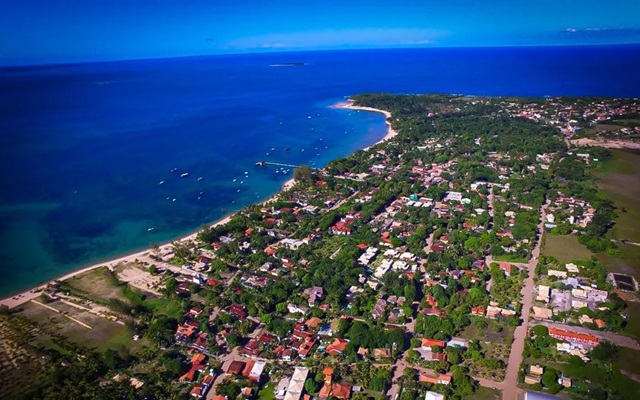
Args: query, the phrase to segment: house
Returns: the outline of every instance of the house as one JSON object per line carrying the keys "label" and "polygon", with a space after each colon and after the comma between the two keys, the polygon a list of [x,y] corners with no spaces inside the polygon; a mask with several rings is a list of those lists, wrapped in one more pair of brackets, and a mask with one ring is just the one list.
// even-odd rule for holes
{"label": "house", "polygon": [[301,358],[305,359],[309,354],[315,344],[317,340],[314,339],[310,337],[306,337],[298,349],[298,354],[299,354]]}
{"label": "house", "polygon": [[305,367],[295,367],[294,372],[284,396],[284,400],[300,400],[302,393],[304,389],[304,384],[306,380],[309,373],[309,369]]}
{"label": "house", "polygon": [[346,348],[347,345],[349,341],[345,339],[340,338],[336,338],[334,342],[327,346],[326,351],[329,354],[336,356],[342,354]]}
{"label": "house", "polygon": [[243,371],[245,366],[245,362],[241,361],[232,361],[228,367],[226,373],[232,375],[241,375],[242,371]]}
{"label": "house", "polygon": [[378,319],[382,317],[386,311],[387,303],[384,299],[378,299],[372,311],[372,316],[374,319]]}
{"label": "house", "polygon": [[203,353],[196,353],[191,359],[190,363],[191,365],[190,369],[183,375],[178,379],[182,382],[186,381],[190,382],[194,381],[196,373],[204,371],[205,369],[204,361],[206,357]]}
{"label": "house", "polygon": [[324,296],[324,291],[323,287],[315,286],[304,290],[306,291],[303,292],[308,296],[308,303],[310,307],[311,307],[315,306],[316,302],[321,300]]}
{"label": "house", "polygon": [[486,311],[484,307],[471,307],[471,314],[474,316],[484,316]]}
{"label": "house", "polygon": [[252,381],[256,382],[260,382],[263,371],[267,363],[263,360],[258,360],[254,365],[249,374],[248,378]]}
{"label": "house", "polygon": [[443,353],[436,353],[421,347],[415,349],[420,355],[421,358],[426,361],[446,361],[447,359],[447,354]]}
{"label": "house", "polygon": [[387,348],[377,348],[375,349],[374,350],[374,359],[378,360],[391,358],[391,350]]}
{"label": "house", "polygon": [[293,351],[290,349],[283,349],[280,356],[281,360],[284,361],[288,362],[292,361]]}
{"label": "house", "polygon": [[540,376],[538,376],[526,375],[524,378],[524,383],[530,385],[532,385],[537,384],[541,382],[541,380]]}
{"label": "house", "polygon": [[540,376],[544,373],[544,367],[542,367],[539,365],[531,365],[530,368],[530,373],[531,375]]}
{"label": "house", "polygon": [[599,343],[599,339],[593,335],[563,330],[555,328],[549,328],[549,335],[556,339],[566,341],[572,343],[585,344],[590,346],[594,346]]}
{"label": "house", "polygon": [[561,278],[567,278],[567,272],[565,271],[556,270],[552,269],[549,269],[548,272],[548,276],[553,276]]}
{"label": "house", "polygon": [[350,385],[344,384],[333,384],[332,387],[331,392],[331,396],[340,399],[349,399],[351,396],[351,392],[352,388]]}
{"label": "house", "polygon": [[316,317],[312,317],[304,323],[307,326],[312,329],[315,329],[322,324],[322,320],[321,319]]}
{"label": "house", "polygon": [[432,350],[433,346],[437,346],[441,348],[445,348],[448,344],[444,341],[434,339],[424,338],[423,338],[421,342],[421,347],[426,350]]}
{"label": "house", "polygon": [[507,262],[500,262],[498,263],[499,267],[499,271],[500,270],[504,272],[506,276],[511,276],[512,271],[513,267],[512,264],[511,264]]}
{"label": "house", "polygon": [[243,320],[247,318],[248,314],[246,307],[240,304],[233,304],[229,306],[228,306],[226,310],[229,314],[233,315],[236,319]]}
{"label": "house", "polygon": [[258,356],[260,353],[260,344],[259,340],[251,339],[246,345],[242,347],[242,352],[250,356]]}
{"label": "house", "polygon": [[538,285],[538,293],[536,299],[538,301],[542,301],[546,303],[548,303],[550,298],[550,295],[551,291],[549,286],[542,285]]}
{"label": "house", "polygon": [[539,320],[549,320],[552,318],[553,314],[553,310],[551,309],[546,308],[542,307],[534,306],[533,305],[534,319]]}
{"label": "house", "polygon": [[607,326],[606,322],[601,319],[595,319],[594,322],[598,328],[603,328]]}
{"label": "house", "polygon": [[445,400],[444,395],[436,392],[431,391],[427,391],[425,396],[425,400]]}
{"label": "house", "polygon": [[436,377],[431,376],[424,373],[419,374],[419,382],[425,383],[449,385],[451,382],[452,376],[448,374],[441,374]]}

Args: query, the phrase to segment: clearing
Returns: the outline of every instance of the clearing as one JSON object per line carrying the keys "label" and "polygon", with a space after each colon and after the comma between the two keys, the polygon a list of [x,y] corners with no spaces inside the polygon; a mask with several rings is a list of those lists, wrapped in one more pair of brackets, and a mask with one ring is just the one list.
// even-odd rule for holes
{"label": "clearing", "polygon": [[542,252],[543,255],[547,256],[551,256],[557,259],[560,263],[565,264],[577,260],[590,260],[593,253],[583,245],[579,243],[577,236],[571,235],[544,235],[544,246]]}

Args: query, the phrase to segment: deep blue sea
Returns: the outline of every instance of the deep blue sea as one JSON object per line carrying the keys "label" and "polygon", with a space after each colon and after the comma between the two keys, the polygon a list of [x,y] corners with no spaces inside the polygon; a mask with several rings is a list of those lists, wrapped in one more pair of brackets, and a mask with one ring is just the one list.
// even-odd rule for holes
{"label": "deep blue sea", "polygon": [[[340,51],[222,56],[11,68],[0,69],[0,265],[0,295],[8,295],[77,268],[174,239],[245,205],[264,199],[279,189],[288,176],[274,167],[256,168],[254,163],[262,160],[319,166],[377,141],[387,132],[382,114],[331,109],[327,106],[359,92],[427,93],[536,96],[559,95],[640,96],[640,45],[603,47],[500,48]],[[272,64],[303,62],[305,66],[277,67]]]}

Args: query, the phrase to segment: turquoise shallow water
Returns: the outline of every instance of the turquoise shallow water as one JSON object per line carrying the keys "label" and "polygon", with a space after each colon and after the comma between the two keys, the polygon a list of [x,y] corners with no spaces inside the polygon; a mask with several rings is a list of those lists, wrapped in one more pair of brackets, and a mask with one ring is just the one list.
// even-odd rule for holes
{"label": "turquoise shallow water", "polygon": [[[408,93],[440,92],[479,95],[589,95],[634,96],[640,95],[640,47],[624,47],[389,50],[208,57],[0,69],[0,185],[0,295],[24,289],[74,269],[179,237],[232,211],[272,195],[291,174],[275,173],[275,167],[257,169],[254,162],[267,159],[293,164],[308,163],[317,166],[378,141],[386,132],[383,115],[331,109],[327,106],[352,94],[366,91]],[[282,62],[305,62],[303,67],[271,67]]]}

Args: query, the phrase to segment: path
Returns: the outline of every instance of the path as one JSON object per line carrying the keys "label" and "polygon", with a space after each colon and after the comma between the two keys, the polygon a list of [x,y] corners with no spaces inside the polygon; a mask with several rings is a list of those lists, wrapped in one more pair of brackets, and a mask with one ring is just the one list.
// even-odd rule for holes
{"label": "path", "polygon": [[520,366],[523,360],[523,352],[528,329],[528,322],[535,289],[534,280],[535,269],[538,263],[538,259],[544,230],[544,222],[546,218],[545,205],[542,205],[540,212],[541,217],[538,227],[539,236],[535,247],[532,252],[532,257],[527,266],[527,275],[521,293],[522,298],[521,317],[522,323],[514,330],[514,338],[510,352],[504,381],[503,400],[512,400],[517,399],[518,393],[518,389],[517,385]]}
{"label": "path", "polygon": [[[408,357],[408,351],[405,351],[392,367],[392,370],[394,373],[392,380],[393,384],[386,394],[386,398],[393,400],[399,395],[400,391],[400,387],[397,381],[404,375],[405,369],[409,366],[405,358]],[[409,341],[413,337],[413,333],[415,328],[415,324],[416,318],[412,318],[411,322],[405,324],[406,329],[406,333],[409,337]],[[419,368],[411,367],[417,369]]]}

